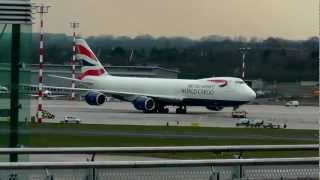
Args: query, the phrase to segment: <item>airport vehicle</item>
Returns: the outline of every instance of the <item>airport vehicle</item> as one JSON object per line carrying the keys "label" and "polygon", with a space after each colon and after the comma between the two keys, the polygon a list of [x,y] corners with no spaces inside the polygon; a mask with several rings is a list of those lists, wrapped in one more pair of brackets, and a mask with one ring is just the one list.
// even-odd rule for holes
{"label": "airport vehicle", "polygon": [[236,111],[232,111],[232,118],[246,118],[246,116],[248,113],[246,111],[242,110],[234,110]]}
{"label": "airport vehicle", "polygon": [[[47,119],[55,119],[55,115],[46,110],[42,110],[42,118]],[[38,116],[38,113],[35,115]]]}
{"label": "airport vehicle", "polygon": [[253,100],[256,96],[255,92],[240,78],[230,77],[213,77],[194,80],[180,79],[146,78],[130,77],[119,77],[110,75],[105,69],[87,44],[83,39],[76,39],[77,59],[80,60],[82,66],[81,70],[81,74],[78,79],[56,76],[50,76],[77,82],[87,88],[62,88],[66,90],[86,91],[85,101],[90,105],[101,105],[105,103],[108,96],[122,100],[131,102],[136,109],[148,113],[169,113],[167,106],[177,106],[176,113],[186,113],[188,106],[203,106],[210,110],[219,111],[226,107],[232,107],[236,109],[240,106]]}
{"label": "airport vehicle", "polygon": [[247,126],[245,127],[249,126],[250,120],[246,118],[241,118],[241,120],[240,118],[236,124],[236,126]]}
{"label": "airport vehicle", "polygon": [[240,118],[236,124],[237,128],[238,126],[253,127],[262,127],[264,123],[264,121],[259,119],[255,119],[241,118],[241,120]]}
{"label": "airport vehicle", "polygon": [[246,127],[265,128],[285,128],[288,126],[285,124],[281,125],[270,121],[265,122],[264,120],[258,119],[254,119],[242,118],[238,120],[236,124],[237,127],[243,126]]}
{"label": "airport vehicle", "polygon": [[[282,126],[280,124],[276,124],[272,122],[267,122],[263,124],[263,127],[266,128],[279,128]],[[284,125],[284,128],[286,128],[286,125]]]}
{"label": "airport vehicle", "polygon": [[73,123],[80,124],[81,120],[78,118],[71,116],[65,116],[63,121],[59,121],[62,123]]}
{"label": "airport vehicle", "polygon": [[[65,97],[65,95],[55,95],[51,92],[53,91],[47,90],[46,89],[43,93],[43,97],[45,98],[52,99],[61,97]],[[31,97],[37,97],[40,95],[36,94],[32,94]]]}
{"label": "airport vehicle", "polygon": [[260,119],[255,119],[251,121],[250,122],[250,126],[253,127],[262,127],[264,123],[264,121]]}
{"label": "airport vehicle", "polygon": [[293,106],[298,107],[300,105],[299,101],[289,101],[284,105],[288,107]]}
{"label": "airport vehicle", "polygon": [[43,115],[43,118],[46,119],[55,119],[55,115],[49,112],[49,111],[44,110],[42,111]]}

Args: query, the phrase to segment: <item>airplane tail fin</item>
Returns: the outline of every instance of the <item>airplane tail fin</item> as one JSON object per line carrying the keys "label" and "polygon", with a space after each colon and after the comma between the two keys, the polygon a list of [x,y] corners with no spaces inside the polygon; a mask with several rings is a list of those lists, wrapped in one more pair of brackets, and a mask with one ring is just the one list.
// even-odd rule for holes
{"label": "airplane tail fin", "polygon": [[81,66],[81,74],[79,78],[81,80],[88,76],[98,76],[107,75],[108,73],[95,55],[88,45],[84,39],[77,39],[76,42],[76,54],[77,58],[80,62]]}

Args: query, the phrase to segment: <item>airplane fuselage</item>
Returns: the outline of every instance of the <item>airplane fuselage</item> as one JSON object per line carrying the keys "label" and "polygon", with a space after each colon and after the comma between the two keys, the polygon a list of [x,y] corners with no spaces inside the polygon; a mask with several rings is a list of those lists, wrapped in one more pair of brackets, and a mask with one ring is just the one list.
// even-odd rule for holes
{"label": "airplane fuselage", "polygon": [[88,45],[83,39],[76,40],[77,58],[81,63],[81,73],[79,77],[79,81],[87,84],[90,90],[85,97],[86,101],[89,105],[99,105],[103,104],[107,95],[120,99],[132,102],[135,108],[147,112],[168,112],[168,108],[164,107],[169,105],[180,106],[176,110],[177,113],[186,113],[186,106],[205,106],[211,110],[221,110],[223,107],[230,106],[236,107],[254,99],[256,95],[254,91],[242,80],[238,78],[226,77],[216,77],[196,80],[180,79],[145,78],[131,77],[125,77],[111,76],[103,66]]}
{"label": "airplane fuselage", "polygon": [[[148,78],[124,77],[106,75],[104,76],[94,77],[89,76],[84,80],[94,82],[90,88],[97,89],[103,89],[111,91],[124,92],[131,92],[137,94],[146,94],[157,97],[158,96],[174,96],[184,100],[181,102],[162,102],[171,105],[205,106],[238,106],[248,102],[255,98],[255,94],[252,89],[245,84],[241,79],[229,77],[220,77],[201,79],[197,80],[181,79]],[[131,101],[132,97],[122,97],[123,100]]]}

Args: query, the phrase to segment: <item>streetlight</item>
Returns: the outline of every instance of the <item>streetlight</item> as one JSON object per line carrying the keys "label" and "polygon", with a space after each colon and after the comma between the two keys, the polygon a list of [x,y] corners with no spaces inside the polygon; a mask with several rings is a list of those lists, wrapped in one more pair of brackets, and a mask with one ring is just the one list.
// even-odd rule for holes
{"label": "streetlight", "polygon": [[239,48],[240,52],[242,55],[242,79],[246,78],[245,77],[245,67],[246,69],[245,61],[246,55],[249,50],[251,50],[251,48],[250,47],[246,47],[244,48]]}
{"label": "streetlight", "polygon": [[[71,27],[73,30],[73,49],[72,64],[71,62],[72,66],[72,78],[75,79],[76,79],[76,74],[75,76],[76,72],[74,71],[76,71],[75,67],[76,61],[76,31],[79,27],[80,23],[75,21],[74,21],[70,23]],[[75,90],[74,92],[75,86],[75,82],[76,81],[72,80],[72,84],[71,86],[72,90],[71,95],[71,100],[74,100],[75,98]]]}

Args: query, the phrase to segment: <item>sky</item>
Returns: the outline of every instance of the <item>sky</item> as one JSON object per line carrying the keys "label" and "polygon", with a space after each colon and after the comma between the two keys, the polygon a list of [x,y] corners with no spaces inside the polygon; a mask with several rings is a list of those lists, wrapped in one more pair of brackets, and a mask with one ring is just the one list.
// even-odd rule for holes
{"label": "sky", "polygon": [[[33,3],[43,3],[50,6],[49,13],[45,15],[46,20],[45,24],[47,32],[54,33],[64,33],[71,34],[70,21],[77,21],[80,23],[79,34],[86,36],[103,35],[126,36],[134,37],[138,35],[149,34],[156,37],[163,36],[171,37],[174,36],[183,36],[195,39],[210,35],[216,35],[236,37],[237,36],[266,38],[271,36],[297,40],[301,39],[305,39],[319,34],[319,17],[318,12],[319,4],[319,0],[32,0]],[[39,15],[35,14],[35,22],[33,32],[39,32]]]}

